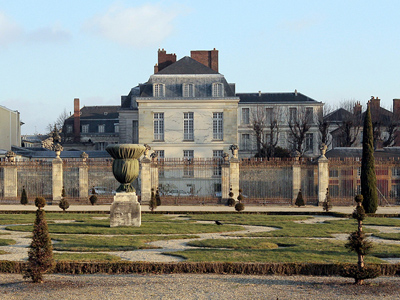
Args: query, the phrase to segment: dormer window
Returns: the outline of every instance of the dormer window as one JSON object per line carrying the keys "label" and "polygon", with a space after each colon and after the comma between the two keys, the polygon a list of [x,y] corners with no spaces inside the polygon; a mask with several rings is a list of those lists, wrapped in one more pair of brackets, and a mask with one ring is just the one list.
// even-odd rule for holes
{"label": "dormer window", "polygon": [[154,84],[153,87],[153,93],[154,97],[165,97],[165,85],[163,84]]}
{"label": "dormer window", "polygon": [[190,84],[186,83],[184,84],[183,85],[183,97],[195,97],[195,95],[194,84]]}
{"label": "dormer window", "polygon": [[223,84],[221,83],[213,83],[212,86],[212,97],[223,97]]}

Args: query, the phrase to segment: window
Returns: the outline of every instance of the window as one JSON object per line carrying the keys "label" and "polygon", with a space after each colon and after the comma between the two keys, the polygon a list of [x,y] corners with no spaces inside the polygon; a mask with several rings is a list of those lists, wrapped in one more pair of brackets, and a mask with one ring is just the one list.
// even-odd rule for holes
{"label": "window", "polygon": [[98,125],[98,132],[100,133],[104,133],[105,131],[105,126],[103,123],[102,125]]}
{"label": "window", "polygon": [[67,128],[67,133],[72,133],[73,131],[73,127],[70,125],[68,125]]}
{"label": "window", "polygon": [[395,167],[393,168],[392,169],[392,176],[395,177],[400,177],[400,169],[399,167]]}
{"label": "window", "polygon": [[164,159],[165,157],[164,150],[156,150],[153,152],[157,155],[158,165],[158,173],[159,177],[163,177],[165,176],[164,167]]}
{"label": "window", "polygon": [[223,140],[223,112],[217,112],[213,113],[213,139],[216,140]]}
{"label": "window", "polygon": [[297,108],[289,108],[289,122],[293,123],[297,122]]}
{"label": "window", "polygon": [[184,114],[184,140],[193,140],[194,138],[194,113],[192,112],[187,112],[185,113]]}
{"label": "window", "polygon": [[164,113],[154,113],[154,140],[164,141]]}
{"label": "window", "polygon": [[165,97],[165,85],[163,84],[154,84],[153,87],[153,93],[154,97]]}
{"label": "window", "polygon": [[82,133],[88,133],[89,131],[89,124],[84,124],[86,125],[82,125]]}
{"label": "window", "polygon": [[183,176],[188,177],[193,177],[194,175],[194,166],[193,164],[194,150],[185,150],[183,151],[184,161],[184,172]]}
{"label": "window", "polygon": [[311,151],[312,153],[313,149],[313,133],[306,133],[305,140],[305,151]]}
{"label": "window", "polygon": [[250,123],[250,119],[249,108],[242,108],[242,124],[248,124]]}
{"label": "window", "polygon": [[307,123],[312,124],[313,122],[313,108],[311,107],[307,107],[306,109],[306,113],[305,118],[306,116]]}
{"label": "window", "polygon": [[216,176],[221,176],[221,165],[223,158],[223,150],[213,150],[213,156],[214,166],[213,175]]}
{"label": "window", "polygon": [[183,97],[195,97],[195,95],[194,84],[183,84]]}
{"label": "window", "polygon": [[213,83],[212,86],[212,97],[223,97],[223,87],[222,83]]}
{"label": "window", "polygon": [[138,122],[137,120],[133,120],[132,123],[132,143],[137,144],[139,142],[138,135]]}
{"label": "window", "polygon": [[242,134],[241,137],[241,149],[246,150],[250,150],[250,134]]}
{"label": "window", "polygon": [[163,160],[165,156],[164,157],[165,153],[164,155],[164,150],[155,150],[154,152],[156,153],[158,161],[159,160]]}
{"label": "window", "polygon": [[266,108],[266,124],[267,126],[271,124],[274,120],[273,115],[273,108]]}
{"label": "window", "polygon": [[115,133],[119,133],[119,123],[115,123],[114,126],[114,131]]}

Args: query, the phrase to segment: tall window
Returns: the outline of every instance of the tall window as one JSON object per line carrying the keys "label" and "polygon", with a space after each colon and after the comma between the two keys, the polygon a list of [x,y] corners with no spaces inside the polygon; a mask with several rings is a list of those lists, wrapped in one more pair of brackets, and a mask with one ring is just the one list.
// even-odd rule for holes
{"label": "tall window", "polygon": [[242,134],[241,137],[241,146],[240,148],[244,150],[248,150],[252,149],[249,147],[251,146],[250,143],[250,134]]}
{"label": "tall window", "polygon": [[183,150],[184,162],[184,173],[183,175],[187,177],[193,177],[194,175],[194,166],[193,164],[194,150]]}
{"label": "tall window", "polygon": [[306,133],[305,140],[305,151],[313,151],[313,133]]}
{"label": "tall window", "polygon": [[293,122],[291,123],[297,122],[297,108],[289,108],[289,122]]}
{"label": "tall window", "polygon": [[213,113],[213,139],[216,140],[223,140],[223,112],[217,112]]}
{"label": "tall window", "polygon": [[223,97],[223,87],[222,83],[213,83],[212,86],[212,97]]}
{"label": "tall window", "polygon": [[86,125],[82,125],[82,133],[88,133],[89,131],[89,124],[84,124]]}
{"label": "tall window", "polygon": [[158,162],[158,174],[160,177],[164,177],[165,174],[164,169],[164,159],[165,157],[164,150],[155,150],[154,152],[156,153]]}
{"label": "tall window", "polygon": [[192,112],[187,112],[185,113],[184,114],[184,140],[193,140],[194,138],[194,113]]}
{"label": "tall window", "polygon": [[102,125],[98,125],[98,132],[100,133],[104,133],[105,131],[105,126],[103,123]]}
{"label": "tall window", "polygon": [[154,140],[164,141],[164,113],[154,113]]}
{"label": "tall window", "polygon": [[115,133],[119,133],[119,123],[114,123],[114,131]]}
{"label": "tall window", "polygon": [[249,124],[250,122],[250,115],[249,108],[242,108],[242,124]]}
{"label": "tall window", "polygon": [[133,120],[132,123],[132,143],[137,144],[139,141],[138,124],[138,121],[137,120]]}
{"label": "tall window", "polygon": [[223,158],[223,150],[213,150],[213,156],[214,166],[213,175],[216,176],[221,176],[221,165]]}
{"label": "tall window", "polygon": [[313,108],[311,107],[307,107],[306,109],[306,113],[305,118],[306,116],[307,123],[312,124],[313,122]]}
{"label": "tall window", "polygon": [[73,131],[73,126],[69,125],[67,127],[67,133],[72,133]]}
{"label": "tall window", "polygon": [[271,124],[272,123],[274,119],[272,118],[274,117],[273,114],[273,108],[266,108],[266,124],[267,126]]}
{"label": "tall window", "polygon": [[165,85],[163,84],[154,84],[153,87],[153,93],[154,97],[165,97]]}
{"label": "tall window", "polygon": [[195,93],[194,84],[183,84],[183,97],[195,97]]}

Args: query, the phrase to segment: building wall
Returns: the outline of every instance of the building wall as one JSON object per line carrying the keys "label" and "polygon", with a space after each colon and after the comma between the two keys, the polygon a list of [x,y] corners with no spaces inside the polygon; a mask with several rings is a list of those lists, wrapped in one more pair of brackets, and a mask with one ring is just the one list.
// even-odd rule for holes
{"label": "building wall", "polygon": [[18,111],[13,111],[6,108],[0,106],[0,149],[7,150],[11,150],[11,146],[16,146],[21,147],[21,132],[20,115]]}
{"label": "building wall", "polygon": [[[189,100],[178,99],[156,100],[153,98],[137,99],[139,106],[139,144],[149,144],[153,150],[164,150],[165,157],[183,157],[183,150],[194,150],[194,157],[213,157],[213,150],[223,150],[228,153],[229,146],[233,144],[237,144],[237,108],[238,98],[232,97],[233,98],[215,99],[201,99]],[[194,118],[194,141],[184,141],[184,122],[183,117],[185,112],[193,112]],[[155,141],[154,136],[153,117],[154,113],[164,113],[164,141]],[[213,141],[213,112],[223,112],[223,140]]]}
{"label": "building wall", "polygon": [[[266,118],[265,111],[268,107],[273,109],[273,117],[277,119],[279,126],[279,137],[277,146],[287,149],[291,149],[293,144],[289,143],[290,129],[288,125],[290,113],[289,112],[290,108],[296,108],[299,115],[303,114],[306,108],[313,108],[313,118],[311,127],[307,133],[313,135],[313,140],[312,151],[306,151],[305,154],[311,156],[316,156],[320,154],[319,145],[318,117],[322,112],[323,104],[318,102],[312,102],[308,103],[263,103],[259,104],[251,103],[239,103],[238,112],[238,133],[239,153],[241,158],[249,158],[254,156],[257,152],[256,139],[255,133],[252,127],[255,119]],[[248,123],[244,120],[247,119],[243,113],[243,108],[248,109],[249,113]],[[244,142],[243,135],[249,135],[250,139],[247,145]],[[264,133],[269,133],[269,130],[266,128]]]}

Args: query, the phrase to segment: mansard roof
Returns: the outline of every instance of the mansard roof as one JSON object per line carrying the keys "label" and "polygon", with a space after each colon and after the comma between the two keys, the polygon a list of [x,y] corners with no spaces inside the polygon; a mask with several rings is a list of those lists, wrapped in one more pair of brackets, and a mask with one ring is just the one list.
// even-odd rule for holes
{"label": "mansard roof", "polygon": [[300,103],[304,102],[312,104],[321,103],[317,101],[302,94],[297,92],[291,93],[239,93],[235,94],[240,98],[239,104],[264,103]]}
{"label": "mansard roof", "polygon": [[[85,106],[80,109],[80,119],[111,119],[118,119],[118,111],[120,108],[120,106]],[[73,121],[74,116],[72,115],[67,119],[72,119]]]}
{"label": "mansard roof", "polygon": [[181,75],[192,74],[219,74],[219,73],[199,62],[190,57],[186,56],[181,59],[165,68],[155,74],[158,75],[176,75],[183,74]]}

